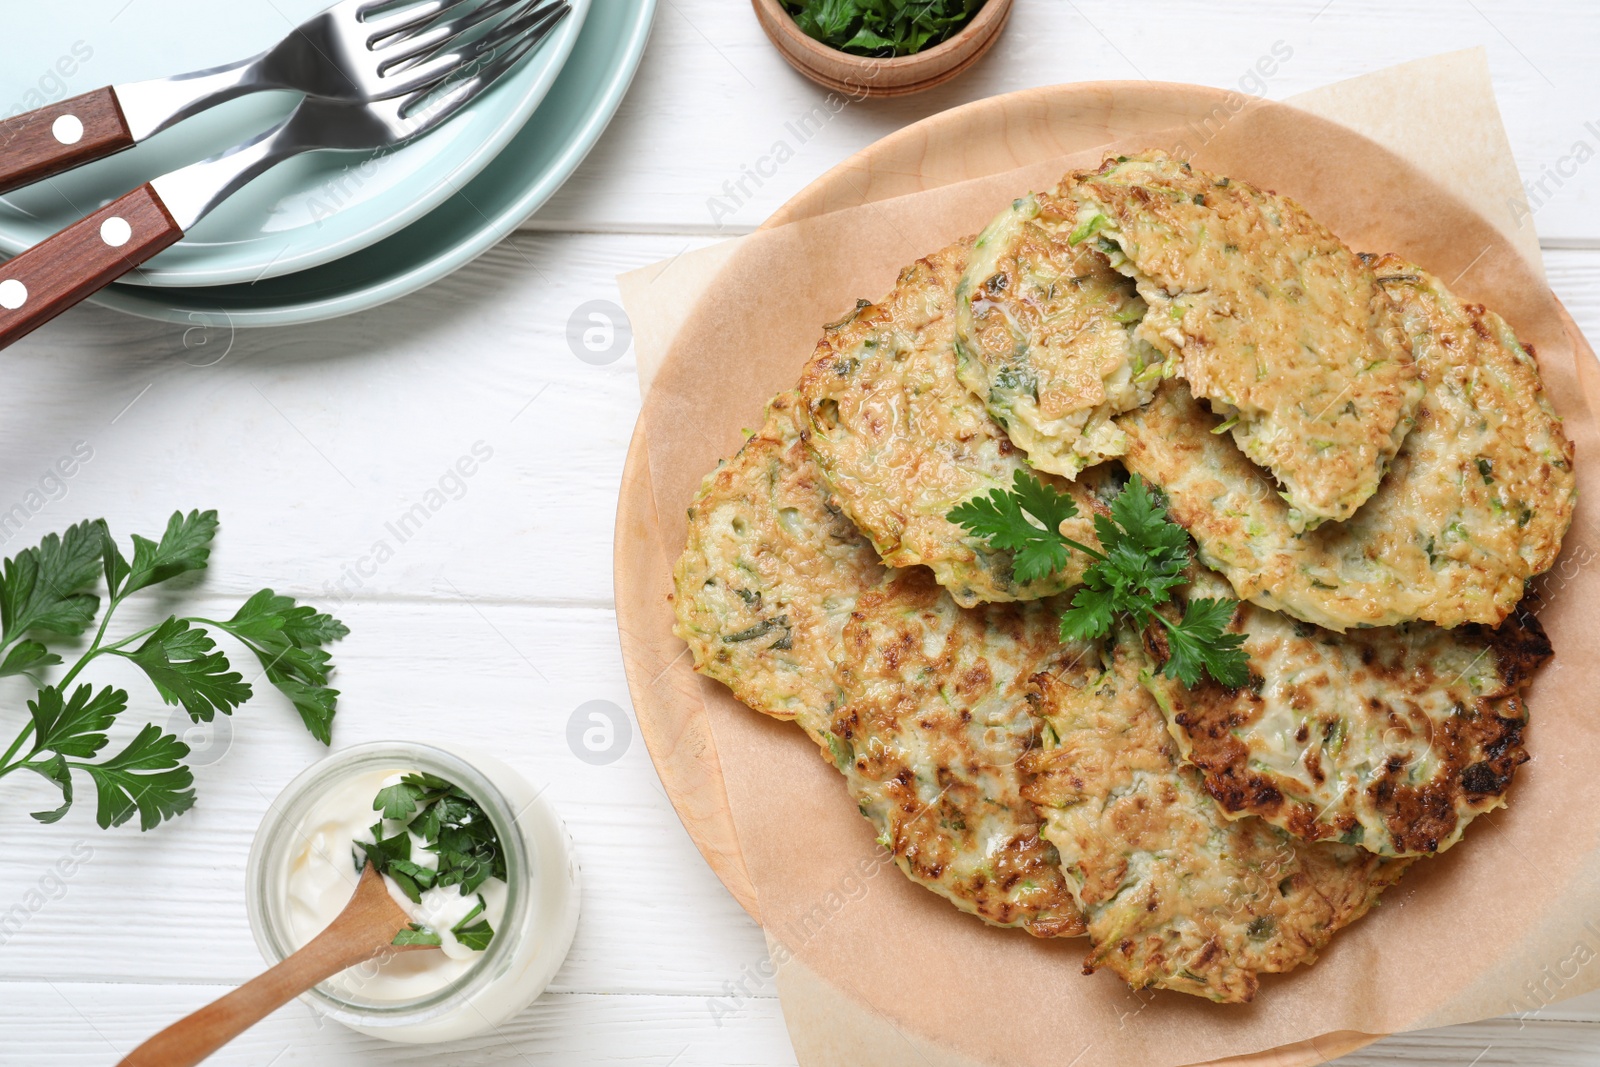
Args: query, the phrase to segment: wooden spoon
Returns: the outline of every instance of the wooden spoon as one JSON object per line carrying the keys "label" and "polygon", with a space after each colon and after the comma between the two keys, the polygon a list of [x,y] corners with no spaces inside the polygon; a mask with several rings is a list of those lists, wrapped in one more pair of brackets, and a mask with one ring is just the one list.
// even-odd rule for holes
{"label": "wooden spoon", "polygon": [[156,1034],[119,1062],[118,1067],[193,1067],[260,1020],[304,992],[341,971],[382,954],[435,946],[391,944],[397,933],[410,923],[409,916],[391,899],[381,874],[368,862],[349,903],[320,935],[268,971]]}

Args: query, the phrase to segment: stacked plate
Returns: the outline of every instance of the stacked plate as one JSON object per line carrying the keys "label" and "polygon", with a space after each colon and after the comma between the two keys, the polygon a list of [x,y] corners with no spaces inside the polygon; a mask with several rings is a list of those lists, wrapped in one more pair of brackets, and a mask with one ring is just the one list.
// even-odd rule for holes
{"label": "stacked plate", "polygon": [[[463,265],[504,237],[547,200],[580,163],[615,111],[634,73],[647,38],[656,0],[570,0],[572,12],[527,61],[435,133],[386,154],[314,153],[286,162],[250,184],[171,247],[91,300],[132,314],[187,325],[276,326],[345,315],[415,291]],[[258,53],[331,0],[234,0],[223,7],[205,0],[78,0],[69,6],[31,5],[10,15],[14,57],[0,69],[0,97],[8,117],[97,87],[213,66]],[[213,154],[284,117],[296,101],[290,94],[259,94],[216,107],[115,156],[0,197],[0,253],[15,255],[147,179]]]}

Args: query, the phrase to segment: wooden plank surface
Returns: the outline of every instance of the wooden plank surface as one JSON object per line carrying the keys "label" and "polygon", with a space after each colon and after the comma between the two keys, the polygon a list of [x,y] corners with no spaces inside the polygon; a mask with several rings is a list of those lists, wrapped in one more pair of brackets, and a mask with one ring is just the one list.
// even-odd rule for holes
{"label": "wooden plank surface", "polygon": [[[337,744],[458,729],[485,737],[553,795],[573,833],[585,874],[584,911],[573,952],[548,995],[498,1036],[434,1049],[380,1045],[289,1007],[216,1061],[225,1064],[783,1064],[793,1062],[772,987],[760,981],[762,935],[713,877],[661,793],[638,735],[616,763],[594,768],[566,749],[565,723],[578,704],[598,698],[628,708],[612,605],[612,528],[618,483],[639,400],[631,351],[601,365],[580,360],[566,340],[570,319],[589,300],[617,301],[614,275],[703,245],[717,233],[705,201],[819,98],[766,49],[747,7],[736,0],[664,0],[650,52],[622,116],[573,182],[525,233],[411,301],[329,323],[229,335],[132,320],[92,306],[73,310],[4,354],[8,382],[0,394],[0,513],[27,500],[53,462],[83,440],[94,456],[0,545],[4,554],[80,517],[105,515],[122,535],[152,530],[174,507],[218,507],[224,524],[201,600],[221,607],[266,584],[334,606],[354,631],[336,653],[344,693]],[[58,857],[83,841],[95,854],[0,950],[0,1064],[104,1065],[146,1033],[253,973],[259,963],[242,913],[243,858],[266,800],[319,753],[282,702],[266,696],[241,711],[227,754],[198,770],[199,807],[154,834],[97,831],[85,806],[54,828],[35,825],[24,813],[45,795],[31,782],[0,782],[0,830],[9,852],[0,870],[0,915],[28,896]],[[1530,176],[1583,134],[1600,76],[1591,58],[1600,12],[1592,4],[1426,3],[1402,9],[1361,0],[1270,5],[1157,2],[1130,9],[1096,0],[1018,0],[1014,23],[990,59],[935,95],[841,112],[722,226],[745,230],[822,170],[883,133],[950,104],[1025,85],[1132,74],[1119,48],[1150,77],[1228,85],[1276,39],[1296,40],[1296,55],[1269,87],[1273,97],[1450,47],[1486,44],[1519,162]],[[1340,1063],[1568,1067],[1600,1061],[1600,1000],[1513,1018],[1388,1039]],[[1591,339],[1600,338],[1600,252],[1552,247],[1600,238],[1600,169],[1585,169],[1538,216],[1553,288]],[[495,456],[402,543],[389,531],[478,440]],[[1,681],[0,724],[16,724],[23,687]],[[135,708],[164,723],[169,713],[140,688]],[[371,566],[377,541],[393,541],[393,559]],[[1549,73],[1552,89],[1517,49]]]}
{"label": "wooden plank surface", "polygon": [[[1424,0],[1398,7],[1380,0],[1216,0],[1198,7],[1190,0],[1146,0],[1133,8],[1118,0],[1017,0],[1010,24],[993,50],[961,78],[923,94],[903,99],[830,104],[770,47],[744,0],[663,0],[639,77],[609,134],[573,180],[530,224],[539,228],[726,233],[753,230],[776,208],[835,163],[910,122],[959,104],[1030,86],[1108,79],[1146,79],[1214,85],[1276,99],[1413,59],[1479,45],[1485,47],[1512,146],[1524,179],[1545,184],[1534,222],[1550,243],[1600,245],[1600,108],[1600,68],[1592,59],[1600,33],[1600,5],[1574,0],[1530,4],[1509,0]],[[1291,54],[1263,78],[1255,66],[1276,47]]]}

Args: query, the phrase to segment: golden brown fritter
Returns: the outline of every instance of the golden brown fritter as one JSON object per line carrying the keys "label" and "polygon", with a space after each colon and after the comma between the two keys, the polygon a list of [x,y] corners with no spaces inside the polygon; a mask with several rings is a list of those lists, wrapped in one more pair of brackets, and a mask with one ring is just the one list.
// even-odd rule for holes
{"label": "golden brown fritter", "polygon": [[797,426],[798,398],[792,391],[774,398],[762,426],[733,459],[723,462],[706,478],[689,512],[688,543],[674,570],[676,633],[691,645],[698,670],[728,686],[741,701],[766,714],[785,719],[800,717],[808,734],[824,733],[829,713],[841,698],[835,670],[842,630],[861,593],[885,584],[893,577],[852,524],[829,500],[821,475],[806,452]]}
{"label": "golden brown fritter", "polygon": [[[1503,805],[1515,770],[1528,758],[1522,742],[1529,711],[1521,696],[1533,670],[1550,655],[1550,645],[1533,615],[1518,612],[1495,630],[1475,625],[1448,630],[1423,622],[1337,634],[1249,604],[1238,609],[1229,630],[1244,634],[1252,684],[1231,691],[1206,678],[1190,688],[1158,674],[1149,680],[1182,755],[1202,772],[1207,791],[1230,816],[1258,816],[1307,840],[1335,840],[1387,856],[1434,854],[1456,843],[1473,817]],[[1147,638],[1159,645],[1164,635],[1154,631]]]}
{"label": "golden brown fritter", "polygon": [[1288,505],[1284,518],[1294,532],[1349,518],[1374,491],[1409,429],[1423,389],[1403,334],[1384,329],[1374,271],[1291,199],[1152,153],[1111,159],[1070,187],[1082,220],[1076,234],[1107,249],[1115,266],[1133,276],[1149,309],[1136,333],[1165,354],[1196,395],[1225,417],[1243,454],[1276,476]]}
{"label": "golden brown fritter", "polygon": [[833,503],[796,427],[797,401],[792,392],[774,400],[762,429],[707,479],[690,510],[688,543],[675,569],[676,633],[688,643],[698,669],[724,683],[755,711],[796,721],[843,774],[851,796],[907,876],[987,922],[1047,937],[1082,933],[1081,913],[1066,886],[1053,847],[1041,839],[1033,807],[1022,799],[1017,763],[1030,740],[1031,722],[1022,691],[1029,674],[1062,655],[1049,605],[1032,603],[963,613],[922,571],[891,572]]}
{"label": "golden brown fritter", "polygon": [[[828,327],[799,385],[807,416],[807,439],[842,508],[877,547],[885,562],[893,567],[927,566],[959,604],[1036,599],[1068,589],[1080,581],[1084,560],[1076,557],[1062,573],[1026,584],[1013,578],[1011,553],[993,549],[946,518],[953,506],[997,487],[1010,488],[1016,471],[1028,468],[1023,455],[956,376],[953,345],[955,290],[965,264],[968,241],[959,242],[906,268],[892,292],[876,304],[864,303],[845,319]],[[1092,492],[1085,484],[1071,484],[1044,476],[1079,502],[1079,516],[1062,526],[1068,536],[1093,545]]]}
{"label": "golden brown fritter", "polygon": [[1141,681],[1151,666],[1134,640],[1123,638],[1109,664],[1082,662],[1074,669],[1036,676],[1035,710],[1042,722],[1042,748],[1024,758],[1023,769],[1033,777],[1024,794],[1034,802],[1084,910],[1092,945],[1085,971],[1107,967],[1137,988],[1161,987],[1226,1002],[1248,1002],[1257,992],[1260,976],[1311,963],[1336,932],[1362,916],[1410,861],[1382,859],[1360,848],[1330,843],[1305,843],[1257,818],[1228,819],[1206,794],[1197,771],[1181,764],[1159,708]]}
{"label": "golden brown fritter", "polygon": [[1555,562],[1577,498],[1571,447],[1545,394],[1533,359],[1497,314],[1455,299],[1436,278],[1391,256],[1372,263],[1388,298],[1395,325],[1409,335],[1427,391],[1416,422],[1377,493],[1349,520],[1297,535],[1271,481],[1225,438],[1211,432],[1218,423],[1178,380],[1164,383],[1151,405],[1118,418],[1130,437],[1126,466],[1166,490],[1170,512],[1196,539],[1202,562],[1225,575],[1240,597],[1333,630],[1386,625],[1421,619],[1449,627],[1471,622],[1496,625],[1514,609],[1528,581]]}
{"label": "golden brown fritter", "polygon": [[847,698],[831,722],[836,755],[867,815],[888,831],[879,841],[892,850],[913,878],[926,884],[951,886],[956,905],[998,925],[1023,925],[1038,937],[1081,934],[1082,920],[1063,879],[1056,850],[1039,836],[1038,819],[1023,796],[1018,763],[1031,745],[1032,723],[1027,701],[1032,674],[1057,669],[1083,653],[1081,646],[1061,646],[1056,625],[1060,603],[1045,601],[961,609],[921,571],[911,571],[883,591],[864,594],[845,629],[841,675]]}
{"label": "golden brown fritter", "polygon": [[1071,177],[1058,189],[1017,199],[978,236],[957,293],[956,346],[958,375],[1036,468],[1073,479],[1082,469],[1126,451],[1126,437],[1110,417],[1148,401],[1161,372],[1161,354],[1133,334],[1146,309],[1132,282],[1115,271],[1092,243],[1072,244],[1078,209],[1064,191]]}

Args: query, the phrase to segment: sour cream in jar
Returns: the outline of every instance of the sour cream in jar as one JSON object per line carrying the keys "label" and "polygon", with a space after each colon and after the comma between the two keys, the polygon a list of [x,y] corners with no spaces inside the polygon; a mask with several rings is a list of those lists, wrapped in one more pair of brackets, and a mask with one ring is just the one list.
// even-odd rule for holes
{"label": "sour cream in jar", "polygon": [[[499,1026],[540,994],[564,958],[575,931],[579,902],[578,873],[567,832],[545,798],[520,775],[492,757],[452,744],[381,742],[342,750],[301,774],[270,807],[251,849],[246,900],[258,946],[269,965],[278,962],[318,935],[348,903],[370,849],[381,862],[388,891],[413,924],[401,937],[437,940],[438,948],[385,955],[337,975],[303,996],[315,1009],[352,1029],[392,1041],[425,1042],[461,1039]],[[423,802],[433,786],[449,786],[461,795],[430,817]],[[454,853],[444,860],[430,843]],[[448,842],[440,838],[439,823],[447,825]],[[408,780],[415,792],[394,790]],[[381,792],[388,803],[373,808]]]}
{"label": "sour cream in jar", "polygon": [[[352,898],[366,854],[356,843],[373,844],[375,824],[384,838],[392,838],[407,829],[403,820],[383,819],[373,804],[380,791],[400,784],[409,769],[369,771],[340,784],[316,801],[298,827],[287,880],[288,926],[294,948],[302,947],[325,929]],[[412,901],[392,875],[383,876],[392,899],[419,926],[439,936],[439,950],[397,952],[336,975],[329,983],[347,993],[385,1002],[413,1000],[439,990],[464,975],[482,955],[484,948],[465,945],[453,930],[466,921],[484,921],[496,932],[504,925],[507,882],[490,876],[472,894],[463,894],[459,885],[422,889],[419,901]],[[437,871],[440,859],[420,834],[408,831],[411,861],[426,870]]]}

